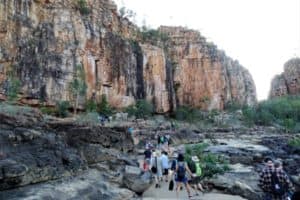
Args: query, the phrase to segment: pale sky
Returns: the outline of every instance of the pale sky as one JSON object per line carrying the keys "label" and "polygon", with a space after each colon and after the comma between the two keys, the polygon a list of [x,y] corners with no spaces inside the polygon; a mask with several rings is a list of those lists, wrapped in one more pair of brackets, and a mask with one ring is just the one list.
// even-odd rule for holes
{"label": "pale sky", "polygon": [[217,45],[219,49],[225,50],[226,54],[232,58],[238,60],[243,66],[249,70],[256,84],[257,94],[259,100],[266,99],[268,96],[271,80],[275,75],[283,72],[283,66],[286,61],[296,56],[300,57],[300,0],[115,0],[119,8],[123,6],[134,11],[136,14],[135,21],[138,25],[142,25],[144,20],[149,27],[156,28],[161,25],[185,26],[189,28],[199,30],[203,36]]}

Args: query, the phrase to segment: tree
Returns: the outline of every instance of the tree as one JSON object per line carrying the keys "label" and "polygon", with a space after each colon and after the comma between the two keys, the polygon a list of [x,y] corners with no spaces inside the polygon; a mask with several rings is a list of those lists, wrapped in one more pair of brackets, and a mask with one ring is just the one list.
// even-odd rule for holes
{"label": "tree", "polygon": [[120,16],[123,18],[133,19],[134,20],[136,16],[136,13],[131,10],[126,8],[126,6],[125,8],[124,6],[120,8],[119,11]]}
{"label": "tree", "polygon": [[101,102],[97,105],[97,110],[100,114],[107,115],[111,115],[113,111],[108,102],[105,94],[103,94],[101,98]]}
{"label": "tree", "polygon": [[13,68],[12,70],[7,72],[8,79],[7,80],[7,87],[6,94],[8,98],[9,101],[13,101],[16,100],[17,97],[21,87],[21,83],[14,72],[15,71]]}
{"label": "tree", "polygon": [[9,101],[13,101],[16,100],[17,97],[19,92],[20,88],[21,85],[19,80],[15,78],[11,77],[8,80],[8,88],[7,93],[8,99]]}
{"label": "tree", "polygon": [[70,88],[73,96],[74,102],[74,115],[78,114],[77,113],[77,109],[80,95],[81,96],[85,96],[86,94],[87,86],[85,82],[85,75],[83,67],[81,64],[77,64],[75,69],[74,78],[70,84]]}

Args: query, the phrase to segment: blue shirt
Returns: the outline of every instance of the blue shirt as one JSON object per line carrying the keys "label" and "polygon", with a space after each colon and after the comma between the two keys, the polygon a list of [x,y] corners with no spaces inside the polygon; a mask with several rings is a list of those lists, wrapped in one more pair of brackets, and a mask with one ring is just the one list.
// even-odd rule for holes
{"label": "blue shirt", "polygon": [[163,154],[161,157],[162,162],[162,166],[164,169],[168,169],[169,167],[168,157],[167,156]]}

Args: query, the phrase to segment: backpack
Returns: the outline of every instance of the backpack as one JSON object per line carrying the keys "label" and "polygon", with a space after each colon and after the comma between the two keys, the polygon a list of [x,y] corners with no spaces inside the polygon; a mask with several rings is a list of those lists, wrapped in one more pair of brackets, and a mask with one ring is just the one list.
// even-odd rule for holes
{"label": "backpack", "polygon": [[278,197],[280,197],[284,195],[285,194],[285,190],[282,184],[281,184],[277,175],[276,172],[272,172],[271,179],[271,190],[273,194],[274,195]]}
{"label": "backpack", "polygon": [[194,161],[190,161],[192,162],[188,162],[188,166],[190,170],[192,173],[196,173],[196,166]]}
{"label": "backpack", "polygon": [[184,162],[180,162],[179,164],[178,162],[177,176],[179,179],[184,179],[185,177],[185,163]]}
{"label": "backpack", "polygon": [[176,160],[173,160],[171,164],[171,170],[174,170],[172,171],[176,170]]}
{"label": "backpack", "polygon": [[202,170],[199,162],[197,162],[195,163],[196,169],[196,176],[200,177],[202,174]]}
{"label": "backpack", "polygon": [[163,144],[164,144],[164,136],[161,136],[160,139],[160,143]]}

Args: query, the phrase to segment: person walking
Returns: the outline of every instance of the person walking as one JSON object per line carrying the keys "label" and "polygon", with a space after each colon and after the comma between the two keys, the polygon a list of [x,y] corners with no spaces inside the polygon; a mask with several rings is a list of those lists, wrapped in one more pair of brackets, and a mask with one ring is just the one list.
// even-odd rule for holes
{"label": "person walking", "polygon": [[188,194],[189,200],[192,196],[190,190],[190,185],[189,187],[188,180],[186,174],[187,171],[189,173],[192,178],[193,176],[193,175],[189,168],[187,164],[184,160],[184,156],[183,154],[179,154],[178,156],[176,170],[175,169],[176,173],[176,195],[178,200],[179,192],[179,191],[183,184],[184,185]]}
{"label": "person walking", "polygon": [[158,151],[154,152],[151,160],[151,170],[153,174],[155,179],[155,184],[156,182],[155,186],[156,188],[160,188],[161,187],[159,182],[162,180],[162,168],[163,170],[162,163],[161,155],[160,151],[156,150]]}
{"label": "person walking", "polygon": [[143,169],[144,171],[148,171],[150,167],[151,161],[151,157],[152,153],[149,147],[148,146],[144,152],[144,162]]}
{"label": "person walking", "polygon": [[289,198],[288,191],[293,191],[294,189],[292,184],[287,175],[283,170],[283,169],[279,167],[275,168],[273,160],[271,158],[267,157],[265,160],[265,166],[261,173],[260,172],[259,185],[261,187],[265,194],[265,200],[288,200]]}
{"label": "person walking", "polygon": [[169,164],[168,153],[164,151],[162,154],[161,158],[162,160],[163,175],[164,177],[166,182],[168,182],[169,168]]}
{"label": "person walking", "polygon": [[190,167],[191,172],[195,175],[194,176],[189,182],[189,183],[192,187],[192,188],[194,187],[196,191],[196,195],[198,194],[197,190],[201,190],[199,191],[204,192],[204,190],[201,183],[202,171],[202,167],[201,169],[199,158],[196,156],[192,156],[192,163],[190,163],[194,166],[192,167]]}

